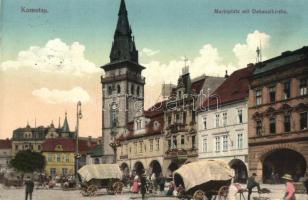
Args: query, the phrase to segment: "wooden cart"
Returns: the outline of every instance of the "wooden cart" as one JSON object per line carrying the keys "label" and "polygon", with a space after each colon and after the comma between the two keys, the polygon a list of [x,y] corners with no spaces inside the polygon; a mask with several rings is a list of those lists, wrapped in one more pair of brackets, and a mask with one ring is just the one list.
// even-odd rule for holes
{"label": "wooden cart", "polygon": [[81,191],[83,196],[93,196],[96,194],[98,190],[102,189],[106,189],[108,194],[117,194],[122,193],[122,188],[123,190],[124,185],[121,179],[122,179],[122,173],[118,165],[116,164],[96,164],[94,165],[87,165],[78,170],[78,174],[79,174],[81,179],[82,191]]}
{"label": "wooden cart", "polygon": [[205,200],[212,200],[210,199],[219,200],[227,200],[228,191],[232,178],[234,174],[233,170],[225,162],[216,160],[205,160],[203,161],[198,161],[184,165],[173,173],[174,182],[178,190],[178,198],[182,199]]}

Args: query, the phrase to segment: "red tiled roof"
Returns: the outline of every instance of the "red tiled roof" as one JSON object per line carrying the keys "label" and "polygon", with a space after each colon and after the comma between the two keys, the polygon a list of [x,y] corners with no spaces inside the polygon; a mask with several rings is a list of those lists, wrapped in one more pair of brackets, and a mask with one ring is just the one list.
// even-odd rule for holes
{"label": "red tiled roof", "polygon": [[12,148],[12,144],[11,140],[7,139],[3,140],[0,140],[0,149],[11,149]]}
{"label": "red tiled roof", "polygon": [[228,78],[211,94],[212,98],[209,99],[211,100],[206,99],[202,105],[202,109],[207,108],[208,104],[211,108],[211,106],[216,106],[217,104],[217,98],[214,97],[216,96],[218,97],[218,104],[221,105],[241,100],[248,98],[249,90],[249,81],[248,79],[252,74],[255,68],[255,66],[251,65],[247,67],[236,71],[231,74],[229,78]]}
{"label": "red tiled roof", "polygon": [[[63,152],[75,152],[76,143],[75,139],[63,138],[57,138],[53,139],[47,139],[42,145],[42,151],[45,152],[54,152],[57,145],[61,145],[63,149]],[[79,152],[81,153],[86,152],[93,148],[97,144],[93,143],[92,143],[89,145],[88,146],[88,142],[84,140],[79,140],[78,142]]]}

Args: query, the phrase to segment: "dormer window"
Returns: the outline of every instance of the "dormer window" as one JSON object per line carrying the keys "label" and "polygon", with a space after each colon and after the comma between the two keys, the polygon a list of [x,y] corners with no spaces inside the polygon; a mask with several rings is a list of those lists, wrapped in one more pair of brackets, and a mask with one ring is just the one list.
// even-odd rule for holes
{"label": "dormer window", "polygon": [[160,127],[160,123],[157,121],[155,121],[154,124],[154,130],[158,130]]}
{"label": "dormer window", "polygon": [[178,98],[181,99],[182,97],[182,92],[180,91],[178,91]]}
{"label": "dormer window", "polygon": [[141,128],[141,120],[137,120],[136,122],[136,126],[137,130],[140,130]]}

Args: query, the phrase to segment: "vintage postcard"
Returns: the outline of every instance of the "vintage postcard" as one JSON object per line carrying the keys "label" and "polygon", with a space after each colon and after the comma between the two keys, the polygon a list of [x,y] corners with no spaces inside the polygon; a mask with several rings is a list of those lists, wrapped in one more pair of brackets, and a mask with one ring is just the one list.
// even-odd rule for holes
{"label": "vintage postcard", "polygon": [[266,200],[308,200],[308,27],[307,2],[302,0],[80,0],[0,0],[0,200],[17,200],[22,199],[47,200],[56,198],[60,200],[87,199],[152,199],[237,200],[241,199]]}

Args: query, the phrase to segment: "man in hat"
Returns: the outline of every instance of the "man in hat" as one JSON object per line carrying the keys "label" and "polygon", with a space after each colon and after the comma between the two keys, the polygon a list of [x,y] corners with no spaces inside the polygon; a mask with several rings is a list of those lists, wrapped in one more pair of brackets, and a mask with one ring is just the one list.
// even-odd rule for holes
{"label": "man in hat", "polygon": [[248,200],[250,200],[250,197],[252,193],[253,188],[257,187],[259,194],[261,190],[260,188],[260,184],[255,180],[257,176],[256,173],[253,173],[251,177],[249,177],[247,182],[248,196]]}
{"label": "man in hat", "polygon": [[30,200],[32,200],[32,196],[34,185],[33,181],[29,178],[31,177],[27,177],[26,181],[25,182],[25,191],[26,195],[25,200],[28,200],[28,195],[30,198]]}
{"label": "man in hat", "polygon": [[142,199],[145,199],[146,189],[146,177],[145,172],[146,171],[142,170],[140,178],[140,190],[142,195]]}
{"label": "man in hat", "polygon": [[295,200],[295,185],[294,187],[292,176],[290,174],[286,174],[281,178],[284,179],[286,182],[286,186],[284,200]]}

